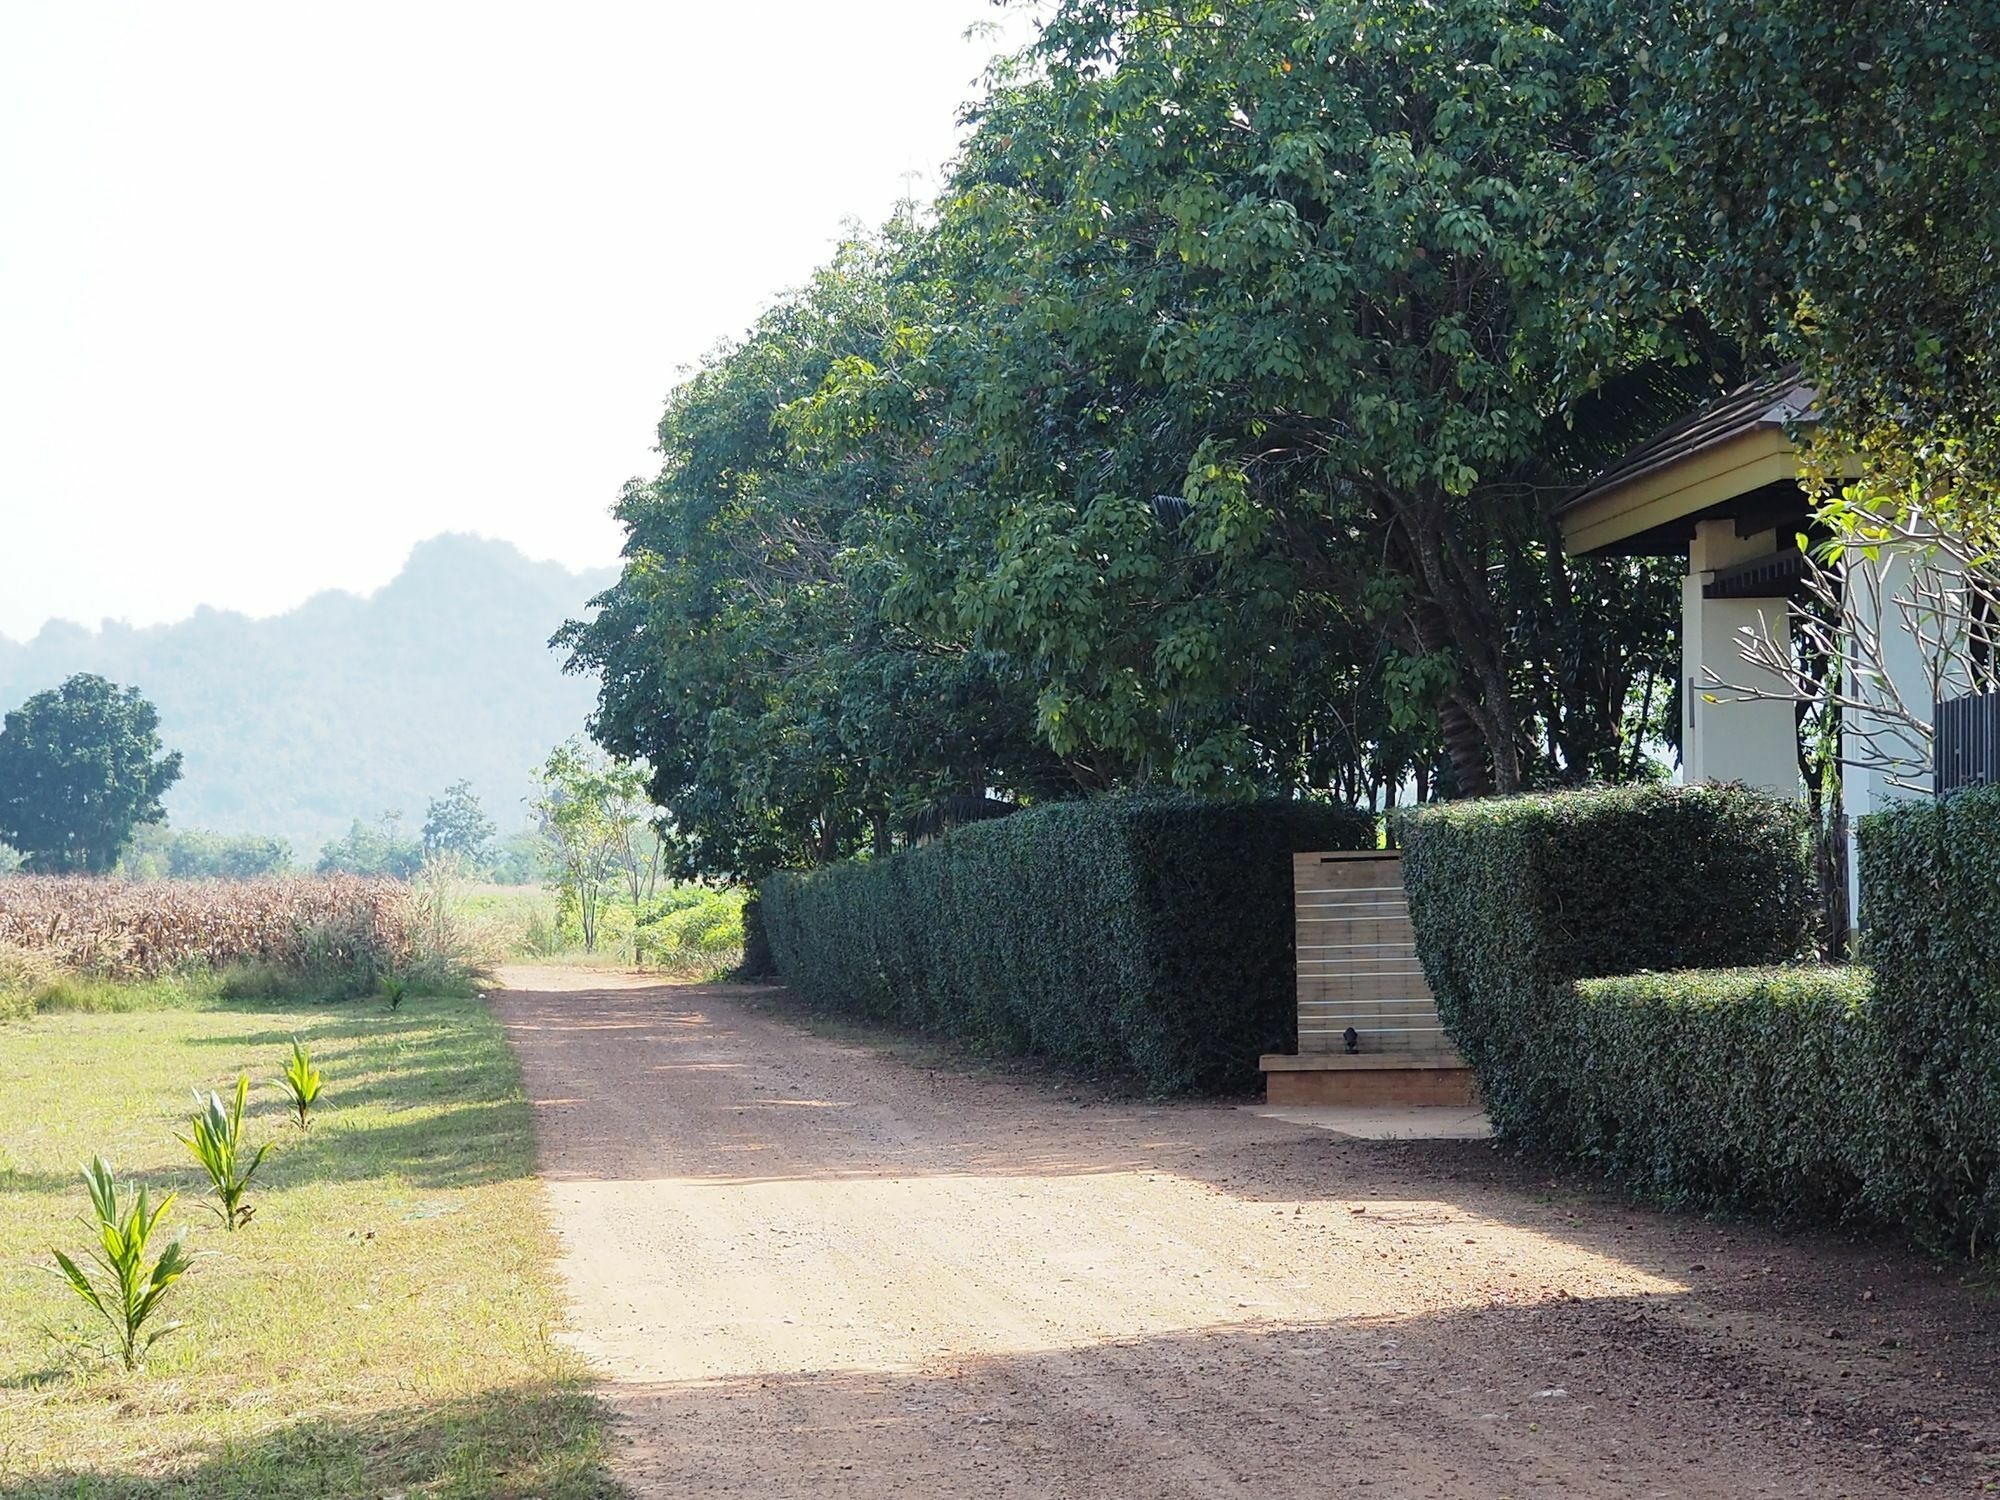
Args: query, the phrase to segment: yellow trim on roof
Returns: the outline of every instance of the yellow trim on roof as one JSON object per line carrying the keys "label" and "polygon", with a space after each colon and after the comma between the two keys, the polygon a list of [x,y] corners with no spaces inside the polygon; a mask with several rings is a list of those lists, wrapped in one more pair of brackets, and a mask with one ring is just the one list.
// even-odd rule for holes
{"label": "yellow trim on roof", "polygon": [[1782,428],[1771,426],[1748,431],[1641,474],[1561,516],[1565,552],[1573,556],[1592,552],[1692,515],[1772,483],[1799,478],[1798,454]]}

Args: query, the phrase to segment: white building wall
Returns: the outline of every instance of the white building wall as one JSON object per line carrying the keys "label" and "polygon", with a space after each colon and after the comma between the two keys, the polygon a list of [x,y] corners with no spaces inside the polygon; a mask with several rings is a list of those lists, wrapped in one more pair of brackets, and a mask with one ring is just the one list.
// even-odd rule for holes
{"label": "white building wall", "polygon": [[[1914,598],[1912,560],[1907,554],[1885,553],[1878,561],[1850,558],[1846,581],[1848,610],[1860,629],[1880,634],[1888,683],[1871,682],[1867,674],[1850,670],[1850,688],[1855,694],[1888,704],[1899,695],[1903,705],[1928,725],[1934,713],[1934,670],[1922,641],[1896,600]],[[1854,831],[1861,818],[1900,799],[1924,795],[1932,780],[1929,742],[1909,729],[1901,715],[1852,707],[1843,713],[1843,801],[1850,820],[1849,871],[1849,910],[1857,927],[1860,920],[1860,861]],[[1970,690],[1958,674],[1944,673],[1941,688],[1946,697]],[[1859,766],[1864,741],[1874,754],[1885,755],[1891,764]],[[1929,632],[1951,629],[1949,620],[1930,624]],[[1938,567],[1934,558],[1922,566]]]}
{"label": "white building wall", "polygon": [[[1777,551],[1774,530],[1741,539],[1732,520],[1698,522],[1683,588],[1683,777],[1689,784],[1705,781],[1736,781],[1788,797],[1803,795],[1798,759],[1797,714],[1786,680],[1747,663],[1740,653],[1743,630],[1768,631],[1780,647],[1789,645],[1788,607],[1784,599],[1704,599],[1703,590],[1719,569]],[[1778,696],[1766,699],[1745,696],[1745,691],[1767,691]],[[1740,691],[1713,685],[1718,681]]]}

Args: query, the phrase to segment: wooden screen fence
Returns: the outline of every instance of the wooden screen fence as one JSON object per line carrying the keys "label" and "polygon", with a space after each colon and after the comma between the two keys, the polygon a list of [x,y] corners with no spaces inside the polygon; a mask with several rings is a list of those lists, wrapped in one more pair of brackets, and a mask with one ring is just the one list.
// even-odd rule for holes
{"label": "wooden screen fence", "polygon": [[1460,1061],[1444,1032],[1417,957],[1398,856],[1395,852],[1301,854],[1294,859],[1298,993],[1298,1046],[1300,1054],[1381,1055],[1383,1059],[1450,1066]]}

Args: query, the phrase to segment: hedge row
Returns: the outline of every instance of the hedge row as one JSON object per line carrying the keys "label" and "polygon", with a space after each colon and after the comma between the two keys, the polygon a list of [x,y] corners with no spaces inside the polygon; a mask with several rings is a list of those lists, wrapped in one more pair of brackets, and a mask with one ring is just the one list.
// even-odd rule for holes
{"label": "hedge row", "polygon": [[1876,1107],[1879,1122],[1863,1161],[1871,1211],[1883,1219],[1921,1225],[1955,1240],[1991,1247],[2000,1243],[2000,788],[1979,788],[1940,801],[1914,801],[1861,821],[1860,838],[1865,943],[1875,979],[1871,1034],[1873,1064],[1884,1081]]}
{"label": "hedge row", "polygon": [[1793,960],[1809,950],[1813,892],[1803,815],[1796,808],[1736,787],[1666,787],[1612,789],[1445,804],[1426,809],[1405,828],[1403,870],[1420,956],[1447,1031],[1477,1075],[1497,1132],[1558,1150],[1580,1150],[1584,1139],[1574,1092],[1579,1032],[1570,981],[1644,970],[1771,965]]}
{"label": "hedge row", "polygon": [[1868,975],[1859,969],[1814,966],[1647,974],[1579,981],[1568,996],[1568,1018],[1576,1049],[1563,1074],[1574,1112],[1570,1150],[1667,1198],[1834,1218],[1848,1215],[1860,1199],[1864,1175],[1860,1145],[1869,1133],[1876,1084],[1868,1048]]}
{"label": "hedge row", "polygon": [[1735,788],[1649,789],[1500,801],[1425,811],[1406,835],[1405,871],[1420,950],[1448,1028],[1478,1073],[1499,1131],[1531,1146],[1587,1160],[1672,1198],[1890,1225],[1933,1243],[1977,1250],[2000,1241],[2000,788],[1911,803],[1863,821],[1861,843],[1868,970],[1807,966],[1707,969],[1708,964],[1781,964],[1807,952],[1809,882],[1800,817],[1793,808]]}
{"label": "hedge row", "polygon": [[1299,802],[1215,803],[1179,798],[1108,798],[1050,805],[955,831],[930,845],[888,857],[772,877],[761,889],[761,918],[779,971],[798,994],[817,1007],[941,1033],[985,1050],[1047,1057],[1091,1076],[1127,1076],[1157,1094],[1235,1090],[1255,1084],[1260,1053],[1290,1049],[1296,1035],[1291,854],[1374,847],[1374,820],[1349,809]]}

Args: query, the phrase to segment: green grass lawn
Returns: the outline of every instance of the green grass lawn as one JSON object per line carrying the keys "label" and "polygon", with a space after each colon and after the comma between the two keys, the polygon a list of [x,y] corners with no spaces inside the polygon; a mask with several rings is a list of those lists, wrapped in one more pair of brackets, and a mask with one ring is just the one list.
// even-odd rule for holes
{"label": "green grass lawn", "polygon": [[[328,1006],[205,1001],[120,1014],[59,1014],[0,1026],[0,1496],[601,1496],[616,1493],[601,1469],[601,1427],[578,1362],[554,1339],[560,1313],[550,1267],[552,1242],[533,1172],[532,1116],[498,1023],[477,1000],[412,1000],[393,1016],[379,1001]],[[104,1153],[120,1177],[183,1193],[165,1223],[185,1227],[197,1263],[169,1295],[168,1316],[186,1321],[132,1376],[107,1359],[79,1301],[46,1269],[52,1244],[79,1256],[88,1243],[79,1162]],[[250,1194],[255,1220],[231,1235],[208,1210],[196,1164],[179,1141],[195,1088],[227,1090],[241,1069],[253,1078],[251,1139],[277,1142]],[[274,1080],[297,1033],[328,1075],[320,1115],[309,1135],[288,1122]]]}

